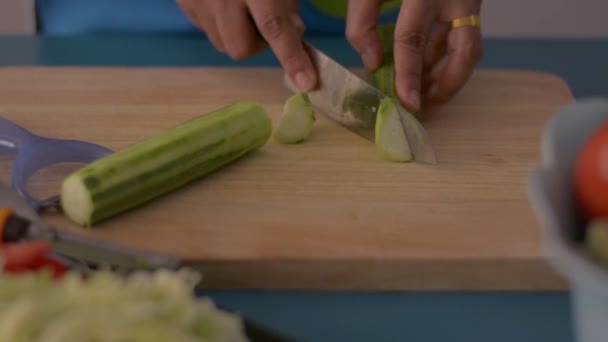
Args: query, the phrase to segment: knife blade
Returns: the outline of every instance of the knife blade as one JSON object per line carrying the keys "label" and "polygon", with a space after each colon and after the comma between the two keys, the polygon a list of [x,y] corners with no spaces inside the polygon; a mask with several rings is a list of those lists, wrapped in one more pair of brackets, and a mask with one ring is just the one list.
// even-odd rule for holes
{"label": "knife blade", "polygon": [[52,244],[54,253],[63,258],[82,270],[92,271],[96,268],[108,266],[119,272],[129,272],[137,270],[153,270],[161,268],[175,270],[181,266],[181,259],[172,256],[154,253],[92,238],[60,228],[52,226],[41,221],[31,222],[25,240],[46,240]]}
{"label": "knife blade", "polygon": [[[375,142],[375,132],[374,128],[377,110],[380,102],[387,95],[310,44],[304,43],[318,72],[318,87],[307,93],[314,108],[318,111],[349,130],[370,141]],[[415,161],[433,164],[437,162],[436,155],[429,136],[422,124],[409,112],[400,106],[400,119]],[[286,74],[285,81],[287,88],[294,92],[299,91]]]}

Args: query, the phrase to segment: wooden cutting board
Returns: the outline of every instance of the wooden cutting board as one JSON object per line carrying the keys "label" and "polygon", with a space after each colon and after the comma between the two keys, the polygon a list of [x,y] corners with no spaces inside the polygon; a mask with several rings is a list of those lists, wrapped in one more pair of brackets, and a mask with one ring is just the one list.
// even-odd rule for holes
{"label": "wooden cutting board", "polygon": [[[302,145],[280,145],[271,140],[259,151],[198,182],[89,230],[77,228],[58,215],[48,219],[92,236],[178,256],[204,273],[203,288],[305,289],[310,290],[427,290],[564,289],[566,283],[545,263],[539,227],[526,196],[525,181],[538,159],[542,128],[558,107],[573,100],[566,83],[553,75],[526,71],[479,70],[459,95],[448,106],[424,123],[435,145],[439,161],[437,165],[387,163],[382,160],[372,144],[319,115],[312,138]],[[280,69],[249,68],[0,68],[0,114],[43,136],[86,140],[117,149],[199,115],[238,100],[261,101],[276,124],[287,95]],[[38,173],[31,181],[32,192],[43,195],[56,194],[60,179],[75,167],[63,165]],[[2,180],[7,181],[11,161],[3,156],[0,160]]]}

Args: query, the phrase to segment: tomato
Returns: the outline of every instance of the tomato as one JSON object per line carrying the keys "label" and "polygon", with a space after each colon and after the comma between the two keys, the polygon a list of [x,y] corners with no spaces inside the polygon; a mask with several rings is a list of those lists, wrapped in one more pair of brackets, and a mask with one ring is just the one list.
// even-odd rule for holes
{"label": "tomato", "polygon": [[599,127],[589,138],[585,143],[580,151],[575,163],[574,170],[575,193],[577,202],[582,210],[584,216],[588,219],[601,217],[608,218],[608,121]]}
{"label": "tomato", "polygon": [[42,256],[50,252],[52,247],[47,241],[34,241],[33,242],[17,243],[13,243],[5,244],[0,252],[5,260],[4,268],[8,271],[15,271],[15,272],[27,269],[33,265],[38,263]]}
{"label": "tomato", "polygon": [[44,255],[38,260],[38,264],[33,267],[33,270],[47,269],[47,268],[51,270],[53,275],[56,279],[60,278],[67,272],[68,268],[65,264],[55,259],[48,255]]}
{"label": "tomato", "polygon": [[14,243],[5,244],[0,249],[0,254],[4,262],[4,272],[12,274],[18,274],[35,271],[47,268],[51,269],[54,277],[59,278],[67,271],[67,267],[62,263],[49,256],[52,247],[50,243],[45,241],[30,241],[32,242]]}

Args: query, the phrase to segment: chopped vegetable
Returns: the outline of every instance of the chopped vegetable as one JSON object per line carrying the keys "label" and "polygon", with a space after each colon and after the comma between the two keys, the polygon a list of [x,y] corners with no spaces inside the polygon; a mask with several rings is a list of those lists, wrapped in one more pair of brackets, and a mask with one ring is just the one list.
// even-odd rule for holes
{"label": "chopped vegetable", "polygon": [[284,105],[281,119],[274,133],[274,137],[277,142],[284,144],[298,144],[304,142],[310,135],[316,119],[314,110],[310,102],[306,93],[298,93],[288,98]]}
{"label": "chopped vegetable", "polygon": [[260,104],[243,101],[235,103],[189,121],[127,147],[122,150],[100,159],[76,171],[64,180],[61,191],[61,205],[68,217],[76,223],[83,226],[90,226],[112,216],[142,204],[210,173],[263,146],[270,137],[272,130],[271,120]]}
{"label": "chopped vegetable", "polygon": [[395,68],[393,64],[383,65],[381,66],[373,72],[374,78],[374,82],[376,86],[381,91],[388,96],[393,97],[397,96],[395,85]]}
{"label": "chopped vegetable", "polygon": [[585,247],[590,256],[598,262],[608,266],[608,219],[599,220],[601,219],[596,219],[589,222],[587,229],[585,241]]}
{"label": "chopped vegetable", "polygon": [[195,297],[193,289],[199,279],[199,275],[186,269],[176,271],[161,270],[151,273],[140,272],[122,277],[106,270],[100,270],[83,280],[77,273],[69,273],[59,280],[53,281],[48,272],[31,273],[17,276],[0,275],[0,341],[31,342],[57,342],[61,341],[100,342],[126,341],[133,342],[236,342],[247,341],[241,316],[217,309],[211,300]]}
{"label": "chopped vegetable", "polygon": [[[383,49],[383,64],[374,71],[365,73],[365,80],[377,88],[384,94],[389,97],[397,97],[395,86],[395,75],[393,51],[394,38],[393,37],[395,24],[383,24],[377,26],[377,32],[379,33]],[[372,93],[364,91],[360,91],[350,95],[345,102],[347,110],[356,118],[361,121],[362,127],[374,127],[376,120],[376,116],[379,105],[378,97],[375,92]]]}
{"label": "chopped vegetable", "polygon": [[400,107],[394,98],[386,97],[381,102],[378,110],[375,131],[375,145],[385,160],[397,162],[403,162],[411,160],[412,156],[400,118]]}
{"label": "chopped vegetable", "polygon": [[19,274],[39,271],[47,268],[53,272],[53,277],[58,278],[62,276],[67,270],[67,266],[59,261],[54,259],[50,254],[52,247],[51,243],[47,241],[26,241],[28,242],[10,243],[3,244],[0,248],[0,263],[4,272],[12,274]]}
{"label": "chopped vegetable", "polygon": [[400,111],[406,111],[400,104],[397,94],[395,85],[394,48],[394,36],[395,24],[384,24],[376,26],[381,40],[383,49],[383,64],[371,73],[373,84],[387,96],[380,103],[377,114],[375,128],[375,143],[383,158],[388,161],[401,162],[409,161],[413,158],[408,142],[400,117],[401,115]]}

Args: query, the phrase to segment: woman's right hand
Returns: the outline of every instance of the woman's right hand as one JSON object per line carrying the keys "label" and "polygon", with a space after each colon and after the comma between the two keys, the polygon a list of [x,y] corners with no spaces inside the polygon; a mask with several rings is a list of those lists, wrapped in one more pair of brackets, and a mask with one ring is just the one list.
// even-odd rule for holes
{"label": "woman's right hand", "polygon": [[285,71],[297,87],[302,91],[308,91],[315,87],[317,82],[317,75],[309,55],[305,51],[301,36],[304,30],[304,24],[299,15],[297,0],[176,0],[179,6],[193,24],[205,32],[216,49],[227,54],[235,60],[240,60],[256,55],[269,45]]}

